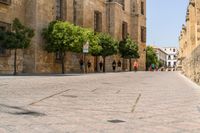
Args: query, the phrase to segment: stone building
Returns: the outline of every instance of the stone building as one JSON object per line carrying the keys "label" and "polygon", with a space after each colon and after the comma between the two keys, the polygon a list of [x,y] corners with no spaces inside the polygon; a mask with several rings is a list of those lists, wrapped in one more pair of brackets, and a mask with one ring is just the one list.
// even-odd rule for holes
{"label": "stone building", "polygon": [[186,22],[182,27],[182,28],[179,39],[179,64],[180,66],[181,64],[183,73],[194,81],[195,81],[198,83],[200,83],[200,9],[200,0],[190,0],[189,3],[186,16]]}
{"label": "stone building", "polygon": [[[111,34],[115,39],[121,40],[128,34],[139,44],[139,48],[140,58],[139,60],[140,70],[145,70],[145,63],[146,34],[146,0],[0,0],[0,28],[4,30],[11,30],[11,24],[15,17],[19,18],[22,23],[33,28],[35,31],[35,35],[32,40],[30,48],[22,51],[18,50],[17,64],[17,68],[19,73],[57,73],[61,71],[60,69],[59,56],[54,54],[45,52],[43,49],[44,41],[41,35],[42,29],[46,27],[52,21],[57,19],[61,19],[75,24],[84,27],[93,29],[97,32],[103,32]],[[11,73],[13,70],[13,53],[0,47],[0,73]],[[82,59],[82,55],[69,52],[67,52],[66,57],[66,62],[65,67],[66,72],[80,72],[79,61],[81,57]],[[94,66],[102,59],[100,58],[96,59],[88,55],[86,59],[92,61],[92,69],[89,71],[93,72],[99,66]],[[107,64],[107,71],[111,71],[111,61],[116,60],[121,60],[118,55],[110,57],[106,60]]]}

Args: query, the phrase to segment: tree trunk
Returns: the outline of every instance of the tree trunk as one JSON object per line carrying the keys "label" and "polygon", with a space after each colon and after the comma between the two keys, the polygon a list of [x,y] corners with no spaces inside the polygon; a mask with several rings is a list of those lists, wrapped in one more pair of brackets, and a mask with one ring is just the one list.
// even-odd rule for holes
{"label": "tree trunk", "polygon": [[123,57],[122,66],[122,70],[125,71],[125,59]]}
{"label": "tree trunk", "polygon": [[130,57],[129,60],[129,71],[132,71],[132,62],[130,61],[132,61]]}
{"label": "tree trunk", "polygon": [[103,71],[105,74],[106,70],[106,63],[105,65],[106,61],[106,57],[103,57]]}
{"label": "tree trunk", "polygon": [[61,53],[61,64],[62,74],[65,74],[65,66],[64,57],[65,55],[62,51]]}
{"label": "tree trunk", "polygon": [[98,72],[98,56],[95,56],[95,66],[96,64],[95,68],[95,72]]}
{"label": "tree trunk", "polygon": [[17,67],[16,63],[17,61],[17,49],[14,49],[14,75],[17,75],[17,69],[16,71]]}

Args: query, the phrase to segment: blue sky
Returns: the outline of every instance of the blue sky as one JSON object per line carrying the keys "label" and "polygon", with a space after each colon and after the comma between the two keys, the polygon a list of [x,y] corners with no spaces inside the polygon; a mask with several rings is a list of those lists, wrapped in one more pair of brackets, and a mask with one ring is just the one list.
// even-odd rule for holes
{"label": "blue sky", "polygon": [[185,23],[185,19],[186,11],[188,3],[189,0],[147,0],[147,44],[153,44],[157,46],[163,47],[168,46],[174,46],[178,47],[178,37],[183,23],[184,24]]}

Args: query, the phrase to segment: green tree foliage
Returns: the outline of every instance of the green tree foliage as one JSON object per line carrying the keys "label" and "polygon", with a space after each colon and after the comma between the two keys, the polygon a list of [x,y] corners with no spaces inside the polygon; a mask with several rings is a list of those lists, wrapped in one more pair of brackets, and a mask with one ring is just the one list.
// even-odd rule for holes
{"label": "green tree foliage", "polygon": [[71,52],[72,51],[78,53],[82,53],[83,51],[83,45],[87,42],[89,42],[89,54],[93,55],[94,56],[98,56],[101,50],[102,49],[100,45],[98,45],[99,39],[97,35],[91,30],[89,29],[83,28],[76,26],[76,29],[79,29],[75,31],[75,36],[79,39],[76,39],[76,41],[72,46]]}
{"label": "green tree foliage", "polygon": [[104,33],[100,33],[98,36],[99,40],[99,45],[101,48],[101,50],[99,54],[100,55],[103,57],[103,63],[104,61],[103,66],[103,72],[105,72],[105,61],[107,56],[110,56],[116,54],[118,49],[118,42],[115,40],[109,35]]}
{"label": "green tree foliage", "polygon": [[79,34],[75,32],[78,31],[78,28],[67,22],[59,21],[54,21],[50,23],[47,28],[43,29],[43,33],[42,34],[44,38],[46,41],[45,49],[47,52],[58,53],[59,53],[61,60],[61,65],[63,75],[65,72],[64,67],[65,69],[64,63],[65,65],[64,57],[66,52],[72,50],[74,46],[72,46],[77,44],[75,43],[79,41],[79,39],[83,40],[81,38],[77,38],[75,34]]}
{"label": "green tree foliage", "polygon": [[34,30],[30,28],[23,25],[19,20],[20,19],[15,18],[12,25],[12,31],[8,31],[4,33],[3,39],[4,41],[3,46],[4,48],[14,50],[14,75],[18,74],[15,72],[17,72],[16,67],[16,63],[17,49],[24,49],[29,47],[31,42],[32,37],[33,39],[34,34]]}
{"label": "green tree foliage", "polygon": [[97,73],[98,60],[98,56],[99,56],[102,49],[102,48],[99,44],[99,40],[98,35],[94,32],[90,30],[86,30],[86,33],[89,44],[89,54],[90,54],[95,57],[95,61],[96,65],[95,63],[96,68],[95,66],[95,70]]}
{"label": "green tree foliage", "polygon": [[138,48],[138,44],[136,43],[128,36],[127,38],[119,43],[119,51],[120,53],[122,58],[127,58],[125,59],[134,58],[139,58]]}
{"label": "green tree foliage", "polygon": [[146,51],[146,58],[147,56],[146,61],[146,67],[149,68],[152,64],[157,65],[158,63],[158,59],[155,51],[153,47],[149,46],[147,46]]}
{"label": "green tree foliage", "polygon": [[158,61],[158,66],[159,68],[164,67],[164,63],[162,61]]}
{"label": "green tree foliage", "polygon": [[93,55],[99,54],[99,52],[101,49],[98,45],[98,39],[92,31],[88,29],[82,28],[78,26],[74,26],[74,25],[67,22],[59,21],[54,21],[50,23],[48,27],[43,30],[43,36],[46,41],[45,49],[49,52],[58,53],[60,53],[61,59],[61,63],[62,71],[63,75],[65,73],[64,68],[65,68],[64,63],[65,65],[65,59],[64,59],[66,51],[70,51],[78,53],[82,53],[83,49],[83,45],[88,41],[90,45],[90,50],[89,52]]}
{"label": "green tree foliage", "polygon": [[[132,64],[131,63],[131,59],[133,58],[137,59],[135,58],[139,58],[138,48],[138,44],[133,41],[130,37],[129,35],[126,39],[122,40],[119,44],[119,53],[120,53],[122,58],[127,59],[129,59],[130,71],[131,71]],[[124,67],[124,62],[123,65]]]}

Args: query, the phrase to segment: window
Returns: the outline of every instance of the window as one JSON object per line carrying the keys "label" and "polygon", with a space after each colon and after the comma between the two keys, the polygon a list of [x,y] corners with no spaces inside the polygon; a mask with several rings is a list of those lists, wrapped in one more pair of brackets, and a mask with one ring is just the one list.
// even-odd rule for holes
{"label": "window", "polygon": [[1,3],[9,5],[11,4],[11,0],[0,0],[0,4]]}
{"label": "window", "polygon": [[168,67],[171,67],[171,62],[168,62]]}
{"label": "window", "polygon": [[144,15],[144,2],[141,2],[141,14]]}
{"label": "window", "polygon": [[176,66],[176,62],[174,62],[174,68]]}
{"label": "window", "polygon": [[133,4],[132,11],[133,12],[135,12],[136,11],[135,4]]}
{"label": "window", "polygon": [[173,49],[173,53],[174,52],[177,50]]}
{"label": "window", "polygon": [[77,4],[76,0],[73,0],[73,21],[76,26],[77,24]]}
{"label": "window", "polygon": [[125,0],[122,0],[122,4],[121,2],[122,6],[122,9],[125,10]]}
{"label": "window", "polygon": [[141,29],[141,42],[146,43],[146,28],[142,26]]}
{"label": "window", "polygon": [[169,60],[171,60],[171,56],[169,54],[168,59]]}
{"label": "window", "polygon": [[123,22],[122,25],[122,39],[125,39],[127,37],[128,33],[128,26],[127,22]]}
{"label": "window", "polygon": [[94,31],[97,32],[101,32],[102,30],[102,13],[98,11],[95,11],[94,14]]}
{"label": "window", "polygon": [[[2,47],[3,43],[3,42],[0,41],[0,54],[1,58],[3,56],[9,56],[10,54],[10,50],[6,50],[6,49]],[[10,31],[11,29],[11,25],[7,23],[3,22],[0,22],[0,30],[3,31]],[[0,38],[0,40],[1,40],[1,39]]]}
{"label": "window", "polygon": [[56,0],[56,19],[59,20],[64,20],[65,18],[65,14],[63,14],[67,11],[65,9],[66,5],[65,7],[66,3],[65,4],[64,0]]}

